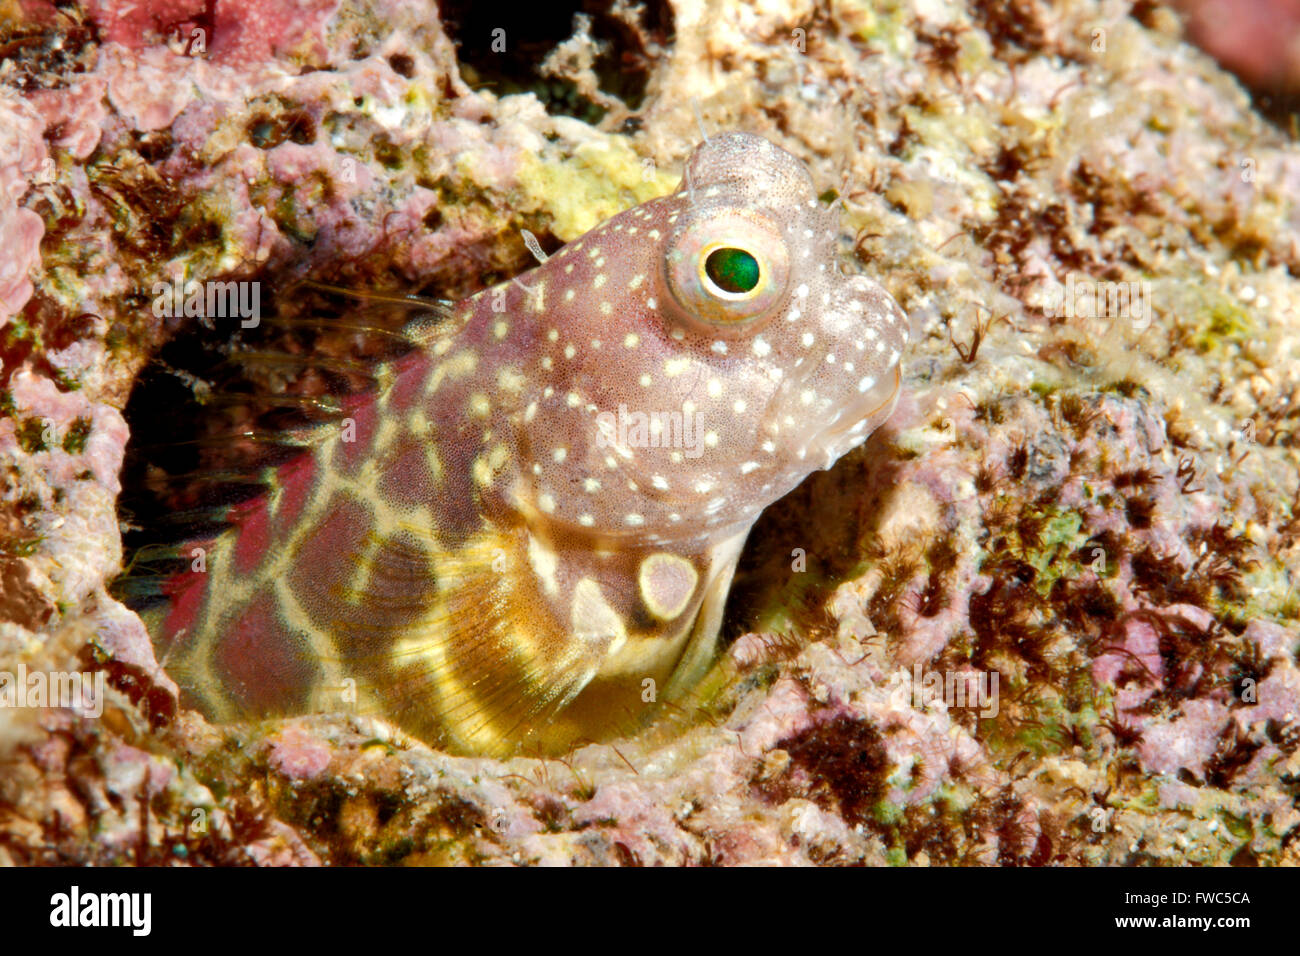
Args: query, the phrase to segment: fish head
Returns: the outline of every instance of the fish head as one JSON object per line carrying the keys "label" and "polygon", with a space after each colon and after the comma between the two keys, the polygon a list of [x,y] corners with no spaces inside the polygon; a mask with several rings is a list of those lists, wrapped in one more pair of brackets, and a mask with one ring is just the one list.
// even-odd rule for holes
{"label": "fish head", "polygon": [[909,325],[902,310],[879,284],[863,276],[843,274],[836,261],[837,225],[833,212],[820,202],[807,169],[797,158],[762,138],[745,132],[715,135],[694,149],[677,192],[623,212],[565,248],[534,273],[546,299],[547,330],[538,330],[537,380],[549,383],[521,412],[521,499],[538,506],[554,524],[653,543],[720,540],[748,527],[766,506],[864,441],[893,412]]}

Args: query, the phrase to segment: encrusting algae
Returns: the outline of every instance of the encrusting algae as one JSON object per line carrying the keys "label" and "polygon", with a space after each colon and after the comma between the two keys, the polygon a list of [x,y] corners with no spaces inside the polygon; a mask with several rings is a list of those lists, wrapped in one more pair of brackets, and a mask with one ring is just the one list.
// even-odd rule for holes
{"label": "encrusting algae", "polygon": [[[1282,865],[1300,862],[1300,637],[1297,402],[1300,154],[1291,131],[1183,39],[1167,6],[1102,2],[726,4],[673,0],[592,11],[541,76],[528,59],[475,48],[463,4],[373,0],[290,8],[275,0],[231,0],[212,11],[203,52],[167,0],[110,0],[81,9],[23,0],[50,15],[18,23],[0,74],[0,228],[0,254],[0,671],[81,670],[107,678],[101,720],[64,708],[0,710],[0,863],[248,863]],[[365,306],[326,322],[297,281],[459,300],[520,272],[526,228],[552,253],[622,210],[661,195],[698,136],[696,112],[710,129],[751,129],[805,162],[824,202],[843,196],[841,240],[908,313],[911,328],[897,409],[864,445],[764,510],[736,567],[715,666],[684,701],[656,680],[657,709],[632,677],[597,708],[602,736],[652,720],[651,732],[587,747],[575,720],[524,720],[493,758],[450,754],[497,747],[501,726],[452,722],[412,739],[384,720],[383,701],[285,720],[211,723],[175,697],[183,652],[156,654],[143,622],[105,590],[162,504],[142,499],[203,474],[247,459],[200,404],[240,400],[246,385],[268,406],[340,402],[313,427],[289,433],[275,414],[225,406],[236,427],[305,440],[339,434],[349,416],[366,460],[387,440],[358,410],[382,399],[320,372],[384,350],[357,340]],[[260,279],[268,318],[254,336],[228,320],[153,313],[151,288]],[[293,352],[303,374],[261,368],[233,382],[185,359],[238,352],[247,345]],[[639,593],[639,563],[620,576],[645,614],[627,614],[604,579],[585,569],[625,629],[669,628],[647,611],[674,609],[660,589]],[[501,288],[506,348],[519,348],[536,272]],[[529,485],[538,514],[544,469],[563,468],[550,446],[506,461]],[[1142,289],[1141,314],[1079,303],[1068,290]],[[625,346],[602,332],[573,338],[574,363],[613,362]],[[987,708],[924,693],[938,679],[999,688]],[[589,441],[650,426],[615,406],[590,423]],[[721,256],[709,280],[741,289],[753,269],[743,257]],[[523,582],[539,580],[531,555],[502,546],[491,555]],[[373,500],[358,519],[398,558],[408,537],[381,536]],[[329,686],[348,660],[322,655],[309,688]],[[544,54],[554,45],[522,22],[508,37]],[[507,414],[495,378],[479,387],[488,416]],[[383,388],[417,359],[382,353]],[[277,461],[264,536],[286,499]],[[640,379],[609,370],[597,384],[637,393]],[[326,571],[332,551],[303,546],[301,563]],[[558,589],[567,588],[562,541],[551,531]],[[257,557],[255,519],[231,536]],[[313,450],[295,487],[317,488]],[[409,434],[410,414],[387,418],[396,437]],[[493,516],[493,535],[525,528]],[[682,564],[649,564],[654,581]]]}

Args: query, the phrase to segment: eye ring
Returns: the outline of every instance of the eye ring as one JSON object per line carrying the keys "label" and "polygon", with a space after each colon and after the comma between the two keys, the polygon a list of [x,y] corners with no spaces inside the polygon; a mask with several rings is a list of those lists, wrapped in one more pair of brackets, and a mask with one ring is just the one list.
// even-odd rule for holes
{"label": "eye ring", "polygon": [[789,292],[790,256],[782,230],[767,216],[755,209],[723,208],[700,213],[671,236],[664,254],[662,280],[665,293],[665,317],[673,323],[707,335],[749,336],[770,321]]}

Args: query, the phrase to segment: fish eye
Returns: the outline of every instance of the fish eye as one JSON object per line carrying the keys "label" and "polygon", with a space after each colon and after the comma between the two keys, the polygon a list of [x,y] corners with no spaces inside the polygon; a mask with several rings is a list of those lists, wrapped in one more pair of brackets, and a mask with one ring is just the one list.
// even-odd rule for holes
{"label": "fish eye", "polygon": [[759,285],[761,270],[758,260],[748,251],[733,247],[721,247],[707,253],[702,259],[705,277],[717,289],[726,295],[745,295],[751,293]]}
{"label": "fish eye", "polygon": [[770,316],[785,297],[789,271],[789,254],[781,230],[763,214],[751,209],[729,208],[702,213],[671,238],[664,261],[665,277],[677,318],[710,334],[750,334]]}

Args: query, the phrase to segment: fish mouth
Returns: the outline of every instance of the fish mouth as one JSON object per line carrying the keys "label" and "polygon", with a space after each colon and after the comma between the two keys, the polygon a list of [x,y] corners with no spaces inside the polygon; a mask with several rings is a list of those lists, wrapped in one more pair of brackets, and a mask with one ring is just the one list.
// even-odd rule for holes
{"label": "fish mouth", "polygon": [[888,419],[893,412],[901,392],[901,365],[895,365],[892,376],[887,376],[856,399],[825,428],[816,434],[806,447],[809,457],[825,456],[824,470],[830,469],[839,458],[865,441],[867,437]]}

